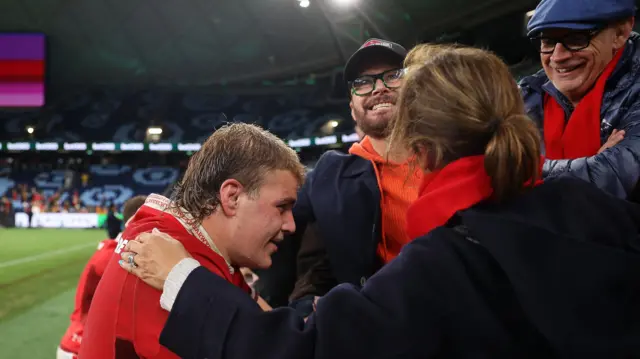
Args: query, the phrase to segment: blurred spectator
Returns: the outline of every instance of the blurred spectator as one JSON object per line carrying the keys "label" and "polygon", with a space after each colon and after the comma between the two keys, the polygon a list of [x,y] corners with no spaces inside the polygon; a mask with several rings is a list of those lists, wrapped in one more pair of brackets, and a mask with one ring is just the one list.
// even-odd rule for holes
{"label": "blurred spectator", "polygon": [[31,210],[34,215],[43,211],[42,204],[42,202],[38,200],[31,200]]}
{"label": "blurred spectator", "polygon": [[34,201],[42,201],[42,196],[37,190],[34,186],[32,189],[31,187],[31,200]]}
{"label": "blurred spectator", "polygon": [[99,205],[95,207],[95,213],[99,214],[103,214],[107,213],[107,209],[103,206],[105,205]]}
{"label": "blurred spectator", "polygon": [[13,219],[13,207],[12,200],[7,197],[8,196],[3,196],[0,200],[0,227],[8,227],[12,225]]}
{"label": "blurred spectator", "polygon": [[89,180],[89,175],[86,171],[81,174],[81,183],[83,188],[88,186]]}
{"label": "blurred spectator", "polygon": [[123,224],[121,215],[117,213],[117,208],[113,203],[109,208],[107,215],[106,225],[109,238],[115,239],[120,232]]}
{"label": "blurred spectator", "polygon": [[7,196],[3,196],[0,200],[0,207],[7,213],[12,212],[12,206],[13,208],[12,202]]}
{"label": "blurred spectator", "polygon": [[64,189],[67,190],[71,189],[73,186],[74,178],[75,174],[73,171],[69,170],[67,170],[66,172],[65,170],[64,181]]}
{"label": "blurred spectator", "polygon": [[26,200],[26,197],[24,197],[22,205],[23,211],[27,214],[28,218],[28,227],[31,227],[32,225],[32,219],[33,215],[32,208],[31,204]]}

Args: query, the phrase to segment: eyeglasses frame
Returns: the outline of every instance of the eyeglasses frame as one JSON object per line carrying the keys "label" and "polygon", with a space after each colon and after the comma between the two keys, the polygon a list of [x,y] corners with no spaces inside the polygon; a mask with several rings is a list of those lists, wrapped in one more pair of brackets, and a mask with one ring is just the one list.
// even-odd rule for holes
{"label": "eyeglasses frame", "polygon": [[[585,33],[588,35],[588,40],[586,46],[575,49],[570,49],[564,42],[564,40],[553,39],[554,40],[556,41],[556,47],[559,42],[567,51],[574,52],[578,52],[583,50],[589,47],[593,38],[597,36],[601,32],[605,29],[603,28],[596,28]],[[544,36],[538,35],[529,38],[530,42],[539,41],[544,38],[551,39],[553,38]],[[552,54],[555,50],[555,45],[552,50],[548,51],[542,51],[540,47],[537,48],[537,51],[542,54],[548,55]]]}
{"label": "eyeglasses frame", "polygon": [[359,76],[360,77],[365,77],[363,76],[372,77],[374,80],[373,85],[371,91],[367,92],[368,93],[360,94],[356,93],[356,89],[353,87],[354,81],[349,81],[350,91],[351,95],[359,96],[359,97],[368,95],[375,91],[378,81],[381,80],[384,86],[388,89],[392,90],[396,89],[400,87],[400,85],[395,87],[389,86],[384,79],[385,74],[396,71],[401,71],[401,77],[406,73],[406,69],[402,68],[395,68],[397,69],[392,69],[376,74],[370,74]]}

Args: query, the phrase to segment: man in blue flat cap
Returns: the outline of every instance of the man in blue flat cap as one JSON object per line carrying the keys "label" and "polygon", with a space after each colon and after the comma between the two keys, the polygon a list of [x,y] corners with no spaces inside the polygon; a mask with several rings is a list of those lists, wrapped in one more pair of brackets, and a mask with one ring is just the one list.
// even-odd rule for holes
{"label": "man in blue flat cap", "polygon": [[529,116],[538,124],[543,135],[546,158],[544,169],[547,178],[563,175],[572,175],[593,183],[600,188],[617,197],[632,199],[640,176],[640,36],[632,31],[636,9],[633,0],[542,0],[528,24],[528,35],[540,54],[543,70],[522,80],[520,84]]}

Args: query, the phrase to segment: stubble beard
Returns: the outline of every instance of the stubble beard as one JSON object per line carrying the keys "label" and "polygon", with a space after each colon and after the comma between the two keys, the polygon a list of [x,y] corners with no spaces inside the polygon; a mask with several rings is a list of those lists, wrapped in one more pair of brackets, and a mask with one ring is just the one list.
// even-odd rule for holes
{"label": "stubble beard", "polygon": [[382,140],[388,138],[390,127],[391,118],[390,114],[387,118],[376,121],[367,121],[364,114],[360,114],[356,120],[357,125],[362,131],[365,135],[374,139]]}

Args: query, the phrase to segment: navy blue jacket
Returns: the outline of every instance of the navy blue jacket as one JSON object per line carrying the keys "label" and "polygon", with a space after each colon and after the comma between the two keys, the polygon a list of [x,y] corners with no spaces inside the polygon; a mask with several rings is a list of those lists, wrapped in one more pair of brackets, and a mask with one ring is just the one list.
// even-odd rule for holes
{"label": "navy blue jacket", "polygon": [[306,323],[293,309],[284,307],[265,313],[242,291],[201,267],[191,273],[182,287],[159,341],[182,358],[234,359],[439,358],[635,358],[640,351],[640,227],[640,209],[632,203],[617,199],[579,179],[559,179],[544,184],[508,203],[500,205],[486,203],[462,212],[447,226],[440,227],[405,246],[400,255],[370,278],[362,289],[346,283],[335,288],[319,300],[317,310]]}
{"label": "navy blue jacket", "polygon": [[[547,160],[544,165],[544,173],[546,177],[554,177],[564,175],[570,175],[593,183],[600,188],[619,198],[628,198],[636,187],[640,176],[640,35],[632,33],[619,63],[607,82],[601,109],[601,141],[603,145],[614,129],[625,130],[625,139],[617,145],[594,156],[576,159]],[[569,101],[558,91],[548,79],[543,70],[534,75],[524,78],[520,84],[528,115],[535,121],[543,134],[543,101],[545,92],[554,97],[568,115],[572,113],[573,108]]]}
{"label": "navy blue jacket", "polygon": [[[283,291],[287,295],[293,290],[292,299],[304,298],[307,303],[315,295],[321,296],[339,283],[363,284],[382,265],[376,254],[376,249],[381,237],[380,226],[381,217],[380,204],[380,192],[373,166],[370,161],[357,156],[328,150],[319,160],[314,170],[309,173],[304,184],[298,194],[298,198],[293,210],[296,227],[296,233],[285,240],[274,257],[272,268],[258,272],[261,284],[260,293],[273,305],[282,305],[281,300],[271,300],[275,297],[281,299]],[[294,290],[293,286],[296,272],[298,279]]]}

